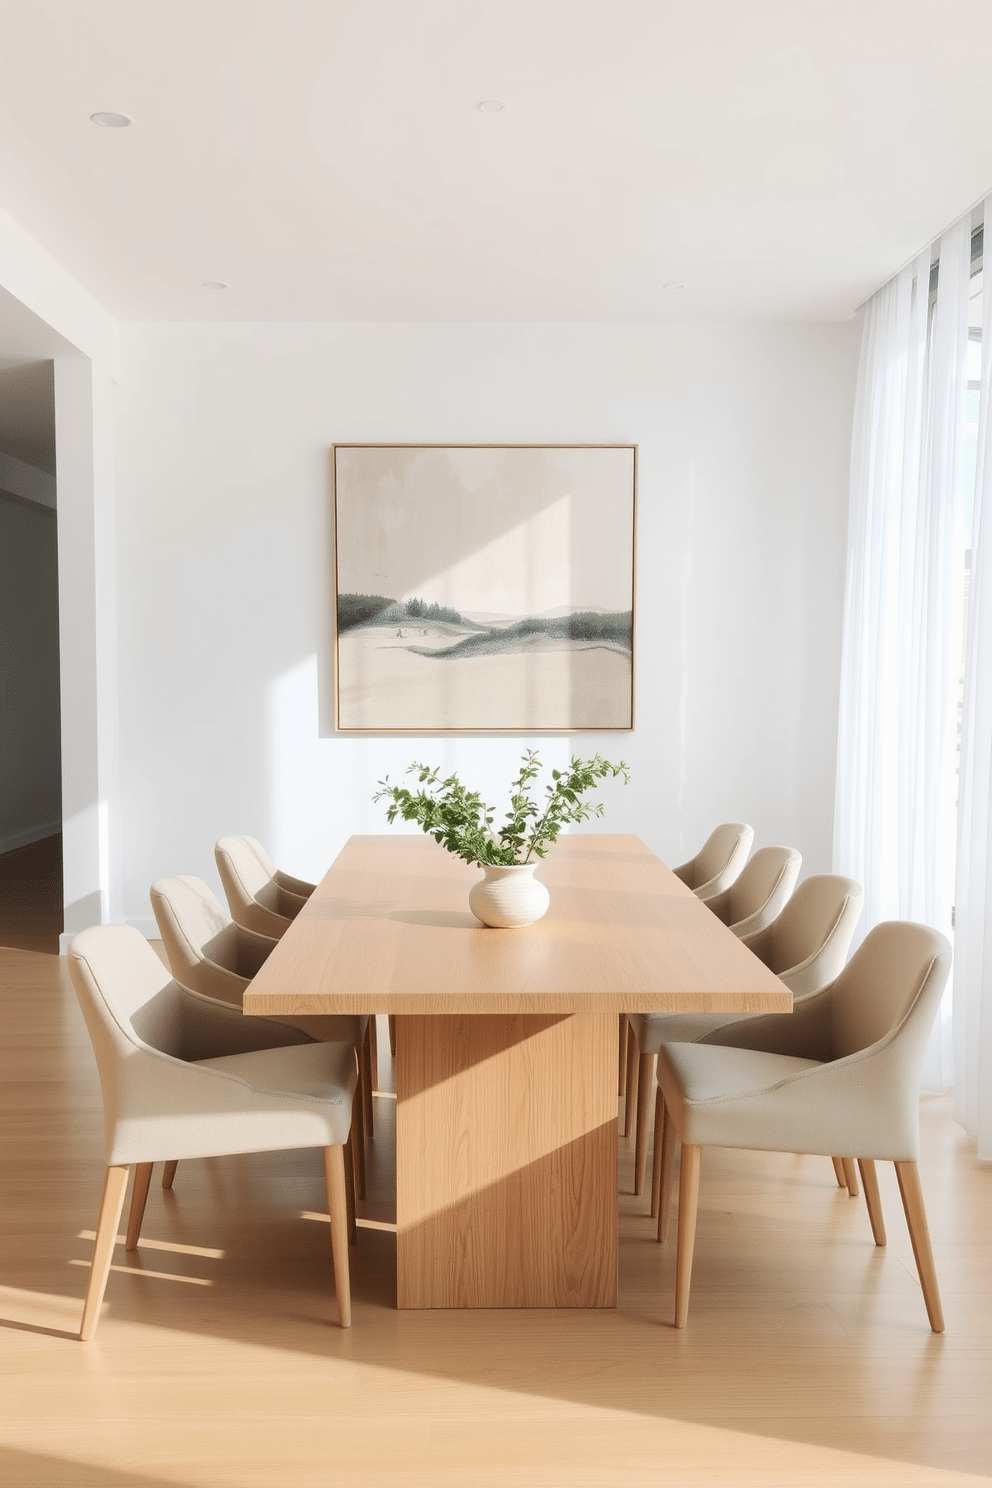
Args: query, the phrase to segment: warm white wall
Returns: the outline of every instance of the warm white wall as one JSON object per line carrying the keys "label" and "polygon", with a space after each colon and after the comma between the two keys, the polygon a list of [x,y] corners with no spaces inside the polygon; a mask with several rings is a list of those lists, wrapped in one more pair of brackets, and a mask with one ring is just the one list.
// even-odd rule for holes
{"label": "warm white wall", "polygon": [[335,738],[329,730],[330,446],[334,441],[515,442],[636,442],[640,449],[635,733],[547,740],[541,747],[548,760],[597,749],[633,764],[633,786],[611,788],[605,830],[636,830],[670,862],[690,854],[718,819],[747,818],[761,843],[786,841],[802,848],[809,872],[830,869],[847,478],[857,331],[850,325],[444,326],[197,325],[124,327],[123,378],[115,393],[121,809],[124,912],[144,923],[149,881],[164,872],[197,872],[215,883],[211,843],[223,832],[255,832],[289,871],[316,878],[350,832],[383,829],[382,812],[369,801],[377,778],[422,757],[455,766],[483,790],[497,796],[527,739]]}

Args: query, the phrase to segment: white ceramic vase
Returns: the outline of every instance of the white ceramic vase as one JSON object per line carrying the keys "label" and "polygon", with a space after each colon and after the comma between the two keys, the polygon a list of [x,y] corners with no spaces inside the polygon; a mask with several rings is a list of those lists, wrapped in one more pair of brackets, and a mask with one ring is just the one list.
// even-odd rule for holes
{"label": "white ceramic vase", "polygon": [[482,865],[485,877],[473,885],[469,892],[469,906],[473,914],[487,926],[499,928],[519,927],[529,925],[542,917],[549,907],[550,895],[545,885],[533,876],[537,863],[505,865]]}

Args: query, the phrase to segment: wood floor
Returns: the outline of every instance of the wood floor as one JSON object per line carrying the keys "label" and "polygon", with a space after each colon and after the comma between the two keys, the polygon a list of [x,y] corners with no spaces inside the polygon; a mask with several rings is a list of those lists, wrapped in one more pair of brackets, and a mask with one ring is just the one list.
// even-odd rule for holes
{"label": "wood floor", "polygon": [[375,1147],[352,1270],[354,1321],[350,1332],[335,1327],[321,1154],[276,1154],[181,1164],[173,1192],[162,1193],[157,1168],[140,1247],[133,1259],[118,1249],[96,1342],[75,1342],[102,1180],[101,1105],[93,1058],[63,965],[55,955],[0,949],[2,1252],[0,1264],[0,1481],[8,1488],[142,1488],[277,1485],[632,1485],[970,1485],[992,1481],[992,1165],[980,1166],[943,1098],[924,1098],[922,1172],[947,1323],[942,1338],[929,1331],[891,1168],[879,1168],[890,1240],[886,1251],[873,1249],[865,1207],[837,1189],[829,1160],[715,1151],[705,1153],[690,1318],[684,1333],[673,1329],[674,1243],[658,1248],[644,1202],[631,1196],[632,1141],[621,1141],[620,1301],[616,1312],[396,1312],[395,1307],[391,1071],[383,1023]]}

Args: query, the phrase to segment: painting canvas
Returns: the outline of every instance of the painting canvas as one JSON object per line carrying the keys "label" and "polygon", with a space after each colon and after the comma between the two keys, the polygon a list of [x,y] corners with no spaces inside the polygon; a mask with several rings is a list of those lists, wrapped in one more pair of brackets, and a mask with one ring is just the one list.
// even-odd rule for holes
{"label": "painting canvas", "polygon": [[343,444],[334,446],[336,727],[342,732],[539,732],[630,729],[633,725],[633,599],[636,448],[632,446],[436,446]]}

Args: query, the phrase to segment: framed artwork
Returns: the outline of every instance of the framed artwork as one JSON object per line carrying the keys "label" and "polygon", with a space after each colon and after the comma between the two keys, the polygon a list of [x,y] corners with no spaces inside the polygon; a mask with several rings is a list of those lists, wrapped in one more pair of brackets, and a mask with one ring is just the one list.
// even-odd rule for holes
{"label": "framed artwork", "polygon": [[335,727],[345,733],[554,732],[631,730],[633,723],[633,630],[636,446],[449,446],[336,444],[333,448],[335,563]]}

